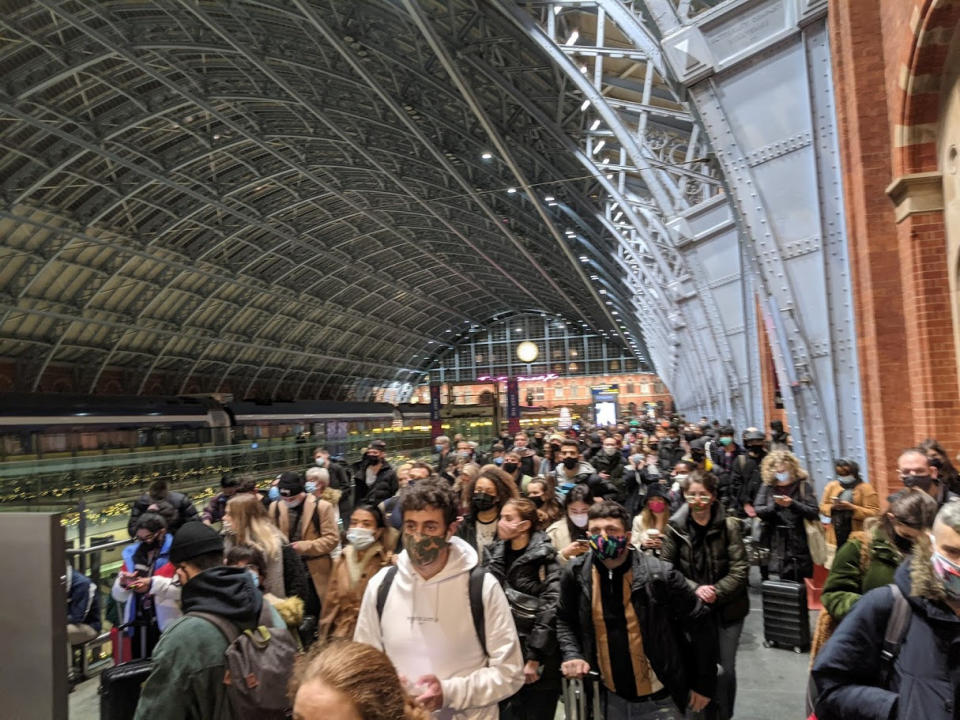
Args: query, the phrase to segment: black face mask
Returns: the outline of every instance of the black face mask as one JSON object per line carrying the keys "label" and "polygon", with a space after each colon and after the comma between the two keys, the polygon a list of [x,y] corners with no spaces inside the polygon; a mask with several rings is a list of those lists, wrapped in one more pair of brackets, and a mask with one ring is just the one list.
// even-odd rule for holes
{"label": "black face mask", "polygon": [[472,500],[472,505],[474,509],[481,512],[489,510],[495,507],[498,503],[495,497],[479,491],[473,493]]}
{"label": "black face mask", "polygon": [[538,509],[542,507],[544,503],[544,498],[541,496],[529,496],[528,498]]}
{"label": "black face mask", "polygon": [[508,463],[502,463],[502,469],[506,472],[511,474],[515,472],[518,468],[518,464],[513,462]]}
{"label": "black face mask", "polygon": [[691,451],[691,457],[695,462],[700,463],[705,460],[705,453],[701,451]]}
{"label": "black face mask", "polygon": [[687,442],[692,442],[692,441],[697,439],[701,435],[694,433],[684,433],[684,437]]}
{"label": "black face mask", "polygon": [[579,463],[579,459],[575,458],[567,457],[562,460],[563,465],[568,469],[574,469]]}
{"label": "black face mask", "polygon": [[752,446],[747,446],[748,452],[750,455],[757,456],[763,452],[763,448],[758,446],[754,446],[750,445]]}
{"label": "black face mask", "polygon": [[933,480],[932,476],[926,475],[919,476],[907,475],[902,475],[901,478],[903,485],[908,488],[915,488],[926,491],[931,487]]}
{"label": "black face mask", "polygon": [[553,453],[559,453],[560,451],[561,446],[556,444],[551,444],[550,446]]}
{"label": "black face mask", "polygon": [[931,467],[935,467],[939,470],[943,468],[944,464],[942,460],[938,457],[931,457],[928,459],[928,463]]}
{"label": "black face mask", "polygon": [[895,531],[892,538],[895,545],[900,552],[905,555],[912,553],[914,541],[898,534]]}
{"label": "black face mask", "polygon": [[364,454],[364,461],[368,464],[377,464],[380,460],[379,455],[370,453]]}

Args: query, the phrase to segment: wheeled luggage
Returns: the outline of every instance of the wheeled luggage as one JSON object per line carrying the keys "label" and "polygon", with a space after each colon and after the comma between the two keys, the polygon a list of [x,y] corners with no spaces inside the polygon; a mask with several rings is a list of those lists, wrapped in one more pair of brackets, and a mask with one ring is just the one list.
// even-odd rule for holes
{"label": "wheeled luggage", "polygon": [[[563,679],[562,695],[564,708],[565,720],[603,720],[600,695],[599,678],[598,673],[589,673],[585,678]],[[588,706],[591,710],[588,715]]]}
{"label": "wheeled luggage", "polygon": [[764,633],[764,646],[792,648],[797,653],[805,652],[809,650],[811,640],[806,589],[804,584],[790,581],[775,580],[766,580],[761,585]]}
{"label": "wheeled luggage", "polygon": [[102,671],[100,675],[100,720],[131,720],[134,716],[139,699],[141,688],[151,671],[153,662],[149,659],[139,659],[120,664]]}

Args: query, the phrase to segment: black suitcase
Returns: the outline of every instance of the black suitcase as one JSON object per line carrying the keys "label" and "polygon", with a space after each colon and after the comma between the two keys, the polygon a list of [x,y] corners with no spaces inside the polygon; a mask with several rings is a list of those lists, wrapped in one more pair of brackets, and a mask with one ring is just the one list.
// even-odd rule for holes
{"label": "black suitcase", "polygon": [[148,659],[138,659],[105,669],[100,673],[100,720],[131,720],[134,716],[139,699],[142,685],[152,671],[152,661]]}
{"label": "black suitcase", "polygon": [[804,584],[790,581],[774,580],[762,581],[761,588],[765,647],[781,647],[792,648],[796,653],[807,652],[810,647],[811,639],[807,601],[806,588]]}

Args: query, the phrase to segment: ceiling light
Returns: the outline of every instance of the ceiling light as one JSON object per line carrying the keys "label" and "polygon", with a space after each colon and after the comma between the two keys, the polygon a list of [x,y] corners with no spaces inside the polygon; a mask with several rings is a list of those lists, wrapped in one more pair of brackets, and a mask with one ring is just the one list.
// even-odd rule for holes
{"label": "ceiling light", "polygon": [[484,160],[491,160],[493,156],[491,152],[487,151],[486,151],[482,153],[481,158]]}
{"label": "ceiling light", "polygon": [[554,207],[559,205],[559,203],[555,202],[551,202],[547,204],[549,205],[547,206]]}
{"label": "ceiling light", "polygon": [[586,111],[586,109],[590,106],[591,102],[588,98],[582,104],[580,108],[581,111]]}
{"label": "ceiling light", "polygon": [[579,67],[580,71],[585,74],[588,72],[588,68],[586,65],[582,65],[580,66]]}
{"label": "ceiling light", "polygon": [[610,161],[610,159],[609,157],[605,157],[602,162],[602,165],[608,165]]}
{"label": "ceiling light", "polygon": [[599,127],[601,123],[600,119],[596,119],[591,125],[590,130],[592,131],[596,131]]}
{"label": "ceiling light", "polygon": [[548,195],[544,197],[544,201],[548,203],[552,203],[555,199],[553,195]]}
{"label": "ceiling light", "polygon": [[589,262],[589,258],[587,256],[583,255],[582,254],[579,258],[580,262],[585,263]]}
{"label": "ceiling light", "polygon": [[614,222],[618,222],[623,215],[623,213],[622,211],[618,211],[618,212],[614,218]]}
{"label": "ceiling light", "polygon": [[596,144],[593,150],[593,154],[596,154],[602,150],[606,143],[605,140],[601,140],[600,142]]}
{"label": "ceiling light", "polygon": [[514,194],[518,191],[517,190],[515,187],[511,187],[507,189],[507,193],[510,194]]}
{"label": "ceiling light", "polygon": [[563,44],[569,46],[575,44],[579,37],[579,31],[575,29]]}

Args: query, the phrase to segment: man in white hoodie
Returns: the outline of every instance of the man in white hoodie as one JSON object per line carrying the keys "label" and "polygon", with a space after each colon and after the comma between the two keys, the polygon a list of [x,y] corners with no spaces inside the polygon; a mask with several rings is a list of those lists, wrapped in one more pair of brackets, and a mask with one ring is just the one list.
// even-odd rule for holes
{"label": "man in white hoodie", "polygon": [[[371,579],[364,594],[354,639],[371,645],[386,653],[418,700],[440,720],[498,720],[498,703],[516,693],[524,683],[522,650],[509,605],[499,583],[491,574],[476,575],[477,553],[470,545],[454,536],[458,522],[458,501],[455,493],[446,482],[429,479],[404,488],[400,496],[403,519],[403,549],[394,568],[386,567]],[[472,606],[471,595],[480,594],[483,609]],[[471,593],[471,583],[480,581],[479,593]]]}

